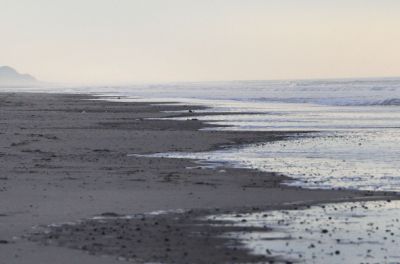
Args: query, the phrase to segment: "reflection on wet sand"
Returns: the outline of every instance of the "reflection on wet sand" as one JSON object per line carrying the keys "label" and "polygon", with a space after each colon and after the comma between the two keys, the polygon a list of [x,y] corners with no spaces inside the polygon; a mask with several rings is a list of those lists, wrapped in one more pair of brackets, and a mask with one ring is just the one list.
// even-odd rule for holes
{"label": "reflection on wet sand", "polygon": [[400,201],[389,201],[364,202],[318,205],[303,209],[271,211],[245,214],[231,214],[206,217],[215,221],[221,221],[222,225],[229,225],[247,227],[264,227],[269,228],[264,232],[257,231],[251,232],[234,232],[226,233],[225,236],[238,238],[254,255],[263,255],[277,257],[281,256],[292,261],[310,263],[400,263],[400,224],[399,219]]}

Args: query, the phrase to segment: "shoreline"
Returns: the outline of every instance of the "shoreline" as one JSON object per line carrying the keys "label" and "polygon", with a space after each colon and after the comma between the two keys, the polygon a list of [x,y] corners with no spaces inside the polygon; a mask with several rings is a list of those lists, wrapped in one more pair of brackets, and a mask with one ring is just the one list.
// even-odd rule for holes
{"label": "shoreline", "polygon": [[[73,263],[114,263],[116,256],[103,258],[80,253],[66,248],[43,246],[19,238],[31,232],[33,226],[77,221],[110,212],[122,215],[181,209],[186,210],[212,211],[216,208],[231,211],[244,211],[254,207],[261,209],[279,209],[287,203],[300,202],[304,205],[317,203],[355,201],[359,199],[376,200],[399,199],[394,193],[344,190],[312,190],[280,185],[282,181],[291,178],[269,173],[246,169],[223,168],[213,169],[207,168],[199,169],[195,161],[160,158],[128,157],[128,154],[143,154],[180,151],[189,152],[209,151],[217,148],[283,139],[290,134],[300,132],[258,132],[198,130],[207,127],[214,127],[197,120],[176,121],[152,119],[172,116],[162,111],[184,111],[181,116],[186,117],[186,111],[205,108],[189,105],[172,105],[137,102],[131,103],[103,101],[101,97],[88,95],[18,93],[0,93],[0,106],[2,110],[1,131],[2,161],[0,223],[5,227],[0,232],[0,239],[8,242],[0,246],[1,263],[52,263],[70,263],[72,257]],[[181,115],[174,112],[174,117]]]}

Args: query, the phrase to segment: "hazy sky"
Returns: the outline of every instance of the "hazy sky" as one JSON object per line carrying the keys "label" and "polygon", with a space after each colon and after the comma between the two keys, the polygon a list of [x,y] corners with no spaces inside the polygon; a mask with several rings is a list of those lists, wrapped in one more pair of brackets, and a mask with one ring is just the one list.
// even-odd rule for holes
{"label": "hazy sky", "polygon": [[210,80],[277,79],[389,76],[400,76],[400,0],[0,0],[0,64],[12,66],[23,72],[28,72],[43,80],[70,82],[112,82]]}

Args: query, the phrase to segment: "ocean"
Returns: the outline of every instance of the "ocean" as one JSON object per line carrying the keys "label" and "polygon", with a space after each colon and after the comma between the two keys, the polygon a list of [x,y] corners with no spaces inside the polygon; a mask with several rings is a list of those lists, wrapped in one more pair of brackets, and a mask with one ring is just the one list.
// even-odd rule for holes
{"label": "ocean", "polygon": [[92,92],[108,95],[124,96],[123,101],[154,101],[202,105],[209,106],[204,112],[231,112],[236,114],[228,115],[206,115],[195,118],[214,124],[229,125],[216,129],[250,131],[305,131],[312,132],[293,137],[288,140],[261,144],[249,145],[203,153],[157,153],[156,156],[199,159],[216,164],[230,164],[235,167],[249,168],[280,173],[290,176],[296,179],[286,184],[310,188],[341,188],[367,190],[400,191],[400,79],[365,79],[363,80],[321,80],[299,81],[246,81],[224,82],[188,83],[142,85],[124,87],[97,87],[90,88]]}

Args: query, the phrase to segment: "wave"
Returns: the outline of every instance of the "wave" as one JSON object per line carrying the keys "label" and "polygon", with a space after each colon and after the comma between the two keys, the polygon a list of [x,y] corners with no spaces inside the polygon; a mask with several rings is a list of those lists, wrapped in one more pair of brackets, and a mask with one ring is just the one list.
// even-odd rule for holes
{"label": "wave", "polygon": [[377,101],[367,104],[364,105],[375,105],[392,106],[400,106],[400,98],[391,98],[389,99]]}
{"label": "wave", "polygon": [[381,105],[400,105],[400,98],[393,98],[392,99],[384,100],[382,103],[381,101]]}
{"label": "wave", "polygon": [[307,98],[303,97],[293,98],[275,98],[262,97],[258,98],[235,99],[241,101],[251,101],[256,102],[287,103],[304,104],[304,103],[321,105],[340,106],[400,106],[400,98],[391,98],[376,100],[369,98],[342,98],[344,97],[336,98]]}

